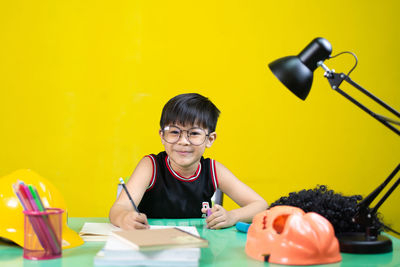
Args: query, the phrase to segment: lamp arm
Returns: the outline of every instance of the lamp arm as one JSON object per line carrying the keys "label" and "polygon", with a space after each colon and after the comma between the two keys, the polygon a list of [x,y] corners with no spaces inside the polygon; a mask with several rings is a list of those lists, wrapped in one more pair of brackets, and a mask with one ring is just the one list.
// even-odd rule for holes
{"label": "lamp arm", "polygon": [[372,214],[376,213],[379,208],[390,195],[397,187],[400,183],[400,177],[385,194],[379,201],[371,211]]}
{"label": "lamp arm", "polygon": [[351,81],[350,77],[344,74],[340,74],[345,76],[345,80],[363,93],[372,99],[386,109],[392,113],[399,118],[400,118],[400,112],[397,111],[381,100],[370,92],[365,89],[352,80]]}
{"label": "lamp arm", "polygon": [[376,114],[376,116],[378,116],[390,123],[400,125],[400,121],[397,121],[390,118],[382,115]]}
{"label": "lamp arm", "polygon": [[[399,171],[400,169],[400,163],[387,178],[384,182],[380,185],[362,201],[357,205],[360,207],[368,207],[373,201],[395,176]],[[390,193],[396,188],[392,188],[397,184],[394,184],[391,189],[385,194],[384,199],[383,201],[387,198],[386,194]],[[374,209],[376,209],[376,211],[383,202],[380,204],[376,205]],[[400,181],[399,180],[395,182],[397,183]]]}
{"label": "lamp arm", "polygon": [[349,95],[345,92],[339,88],[340,84],[344,81],[348,82],[350,84],[373,100],[384,108],[392,113],[396,116],[400,118],[400,113],[394,109],[365,89],[350,79],[346,74],[342,73],[339,74],[334,72],[327,69],[325,65],[323,65],[324,69],[327,70],[324,76],[328,79],[332,89],[336,91],[363,110],[397,134],[400,135],[400,130],[392,125],[391,123],[400,125],[400,121],[397,121],[386,117],[376,113],[372,111]]}
{"label": "lamp arm", "polygon": [[[339,74],[330,69],[320,61],[317,64],[322,67],[325,71],[324,75],[328,80],[332,88],[353,103],[390,129],[394,132],[400,135],[400,130],[392,125],[393,124],[400,125],[400,121],[395,120],[376,113],[372,111],[339,88],[343,81],[345,81],[351,85],[399,118],[400,118],[400,113],[352,80],[351,80],[349,76],[343,73]],[[372,215],[376,213],[379,208],[390,195],[397,187],[400,183],[400,177],[398,179],[378,202],[374,208],[368,208],[373,201],[396,175],[400,170],[400,163],[384,182],[380,185],[362,201],[358,205],[358,210],[353,219],[353,221],[358,223],[367,227],[367,236],[375,238],[377,236],[377,232],[371,228],[372,224]]]}
{"label": "lamp arm", "polygon": [[370,227],[372,223],[372,215],[376,213],[379,208],[390,195],[397,187],[400,183],[400,176],[396,181],[379,201],[374,208],[370,209],[369,206],[373,201],[388,184],[395,176],[400,170],[400,163],[398,165],[382,184],[380,185],[362,201],[358,205],[358,210],[354,217],[353,216],[353,221],[365,226]]}

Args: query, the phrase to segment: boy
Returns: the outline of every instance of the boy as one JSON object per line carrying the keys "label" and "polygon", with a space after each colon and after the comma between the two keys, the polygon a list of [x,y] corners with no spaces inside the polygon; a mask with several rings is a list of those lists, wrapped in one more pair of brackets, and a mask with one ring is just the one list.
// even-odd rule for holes
{"label": "boy", "polygon": [[239,221],[251,221],[254,215],[266,209],[268,205],[257,193],[239,180],[222,164],[211,159],[204,159],[202,156],[206,148],[211,147],[216,138],[215,130],[220,111],[209,99],[198,94],[180,94],[167,102],[162,111],[159,135],[166,150],[156,155],[152,154],[144,157],[138,164],[126,185],[140,212],[136,212],[123,190],[112,207],[109,215],[111,223],[125,229],[144,229],[149,227],[146,217],[153,218],[197,218],[202,217],[202,213],[206,213],[207,209],[202,207],[203,202],[211,203],[211,198],[217,188],[227,195],[242,208],[228,211],[218,204],[214,205],[211,210],[212,214],[206,218],[207,227],[211,229],[218,229],[234,225]]}

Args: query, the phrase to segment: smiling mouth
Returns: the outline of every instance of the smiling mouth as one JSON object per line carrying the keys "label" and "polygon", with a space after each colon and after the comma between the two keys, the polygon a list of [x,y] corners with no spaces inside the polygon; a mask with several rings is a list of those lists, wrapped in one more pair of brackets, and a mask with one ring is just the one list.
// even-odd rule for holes
{"label": "smiling mouth", "polygon": [[188,151],[177,151],[177,153],[182,154],[188,154],[192,152]]}

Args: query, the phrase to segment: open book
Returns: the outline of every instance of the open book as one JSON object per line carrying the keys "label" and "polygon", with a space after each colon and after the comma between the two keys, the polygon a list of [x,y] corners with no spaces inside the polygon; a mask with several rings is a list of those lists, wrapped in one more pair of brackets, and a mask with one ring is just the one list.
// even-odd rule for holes
{"label": "open book", "polygon": [[86,222],[79,233],[79,234],[85,242],[90,241],[107,241],[108,237],[111,235],[112,231],[117,231],[121,230],[120,228],[113,225],[109,223],[98,223]]}
{"label": "open book", "polygon": [[[85,242],[89,241],[93,241],[102,242],[107,241],[111,235],[113,231],[119,231],[123,229],[115,226],[110,223],[85,222],[79,233],[79,234]],[[175,226],[184,231],[188,232],[197,236],[199,235],[195,227],[191,226]],[[154,225],[150,225],[150,229],[155,229],[172,228],[173,226]]]}
{"label": "open book", "polygon": [[118,238],[127,244],[129,244],[133,249],[142,251],[157,250],[176,248],[204,247],[208,247],[208,241],[205,239],[182,230],[178,228],[166,228],[162,229],[133,230],[112,231],[112,235]]}

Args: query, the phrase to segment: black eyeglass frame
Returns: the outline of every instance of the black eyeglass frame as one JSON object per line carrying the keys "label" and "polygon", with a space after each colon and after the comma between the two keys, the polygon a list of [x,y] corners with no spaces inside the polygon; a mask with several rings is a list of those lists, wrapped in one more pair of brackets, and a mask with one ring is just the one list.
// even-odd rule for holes
{"label": "black eyeglass frame", "polygon": [[[176,144],[180,139],[182,135],[182,133],[186,131],[186,139],[191,145],[198,146],[202,145],[210,135],[210,133],[207,134],[205,130],[203,128],[199,127],[193,127],[187,130],[183,130],[178,127],[179,126],[172,125],[171,126],[167,126],[160,130],[162,132],[163,140],[170,144]],[[189,131],[193,130],[194,129],[198,129],[206,133],[204,139],[202,143],[198,144],[193,144],[191,140],[190,141]],[[171,142],[167,141],[164,135],[164,131],[171,127],[177,128],[180,131],[179,136],[175,142]]]}

